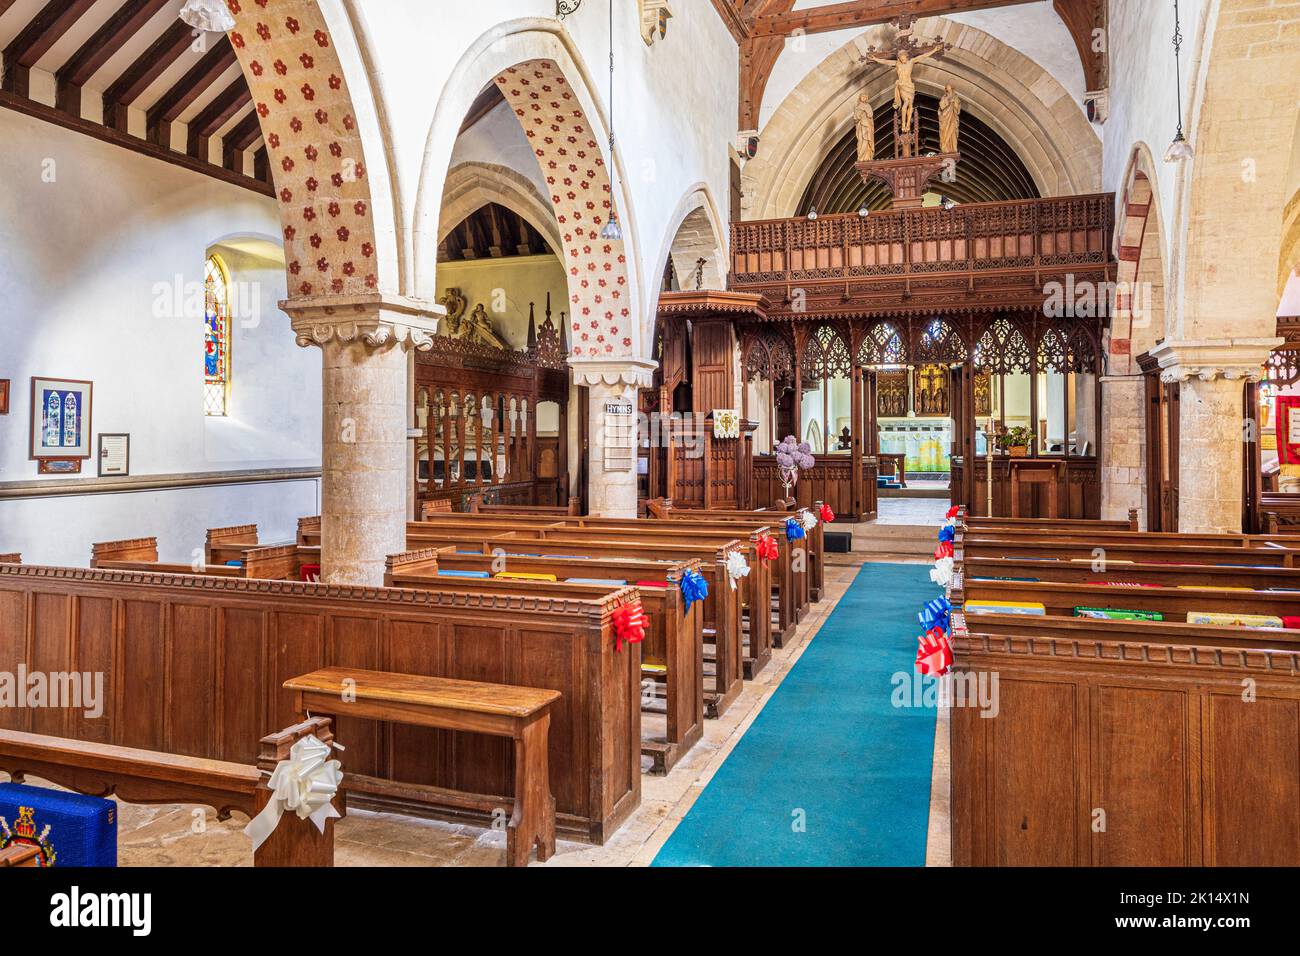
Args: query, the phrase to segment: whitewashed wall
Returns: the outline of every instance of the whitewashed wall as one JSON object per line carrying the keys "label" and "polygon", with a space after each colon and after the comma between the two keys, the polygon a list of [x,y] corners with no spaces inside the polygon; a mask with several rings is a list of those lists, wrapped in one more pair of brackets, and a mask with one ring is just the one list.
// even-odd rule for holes
{"label": "whitewashed wall", "polygon": [[[10,111],[0,111],[0,272],[0,377],[12,380],[11,414],[0,418],[0,483],[36,480],[36,464],[28,460],[30,380],[34,374],[94,381],[92,432],[130,432],[132,475],[223,472],[256,469],[320,467],[320,354],[298,348],[277,303],[285,294],[285,275],[276,240],[280,228],[275,203],[269,198]],[[141,534],[158,536],[165,557],[185,561],[208,527],[256,521],[269,541],[291,536],[297,517],[315,512],[315,481],[286,484],[0,502],[0,550],[21,550],[28,561],[85,565],[91,542]],[[201,312],[185,314],[186,299],[199,306],[205,252],[216,245],[249,305],[234,326],[231,417],[211,420],[203,415]],[[96,475],[95,460],[84,462],[82,478]]]}

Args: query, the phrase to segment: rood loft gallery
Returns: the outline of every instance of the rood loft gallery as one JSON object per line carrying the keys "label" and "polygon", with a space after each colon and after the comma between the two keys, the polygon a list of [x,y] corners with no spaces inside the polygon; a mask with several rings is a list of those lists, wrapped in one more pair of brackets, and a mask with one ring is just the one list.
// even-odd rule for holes
{"label": "rood loft gallery", "polygon": [[1300,862],[1300,9],[1252,0],[501,0],[468,4],[365,0],[0,0],[0,303],[0,863],[7,866],[1262,867]]}

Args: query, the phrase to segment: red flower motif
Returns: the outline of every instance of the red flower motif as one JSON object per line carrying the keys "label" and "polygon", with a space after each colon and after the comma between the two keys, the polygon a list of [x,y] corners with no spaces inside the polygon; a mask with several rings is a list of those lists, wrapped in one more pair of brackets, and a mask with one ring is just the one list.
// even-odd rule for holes
{"label": "red flower motif", "polygon": [[305,155],[310,162],[315,162],[318,156],[318,151],[316,147],[312,145],[307,145],[304,150]]}
{"label": "red flower motif", "polygon": [[315,117],[318,123],[324,125],[328,120],[328,113],[322,109],[318,109],[315,114]]}
{"label": "red flower motif", "polygon": [[305,183],[307,189],[312,192],[316,191],[319,185],[318,181],[313,177],[309,177]]}
{"label": "red flower motif", "polygon": [[227,6],[233,14],[238,15],[241,11],[241,6],[238,0],[227,0]]}
{"label": "red flower motif", "polygon": [[282,160],[281,164],[284,171],[287,172],[291,171],[294,167],[295,163],[291,157],[286,156]]}
{"label": "red flower motif", "polygon": [[290,122],[291,129],[296,133],[301,132],[303,125],[301,121],[298,117],[293,117]]}
{"label": "red flower motif", "polygon": [[250,61],[250,69],[255,76],[259,77],[263,75],[264,69],[258,60]]}
{"label": "red flower motif", "polygon": [[322,30],[316,30],[314,34],[314,39],[320,47],[325,48],[329,46],[329,39],[327,34]]}
{"label": "red flower motif", "polygon": [[369,242],[364,242],[361,247],[361,252],[364,257],[368,258],[372,256],[374,251],[373,245]]}
{"label": "red flower motif", "polygon": [[336,278],[332,280],[331,285],[332,291],[336,293],[341,293],[344,288],[344,280],[340,278]]}
{"label": "red flower motif", "polygon": [[336,187],[341,187],[343,184],[343,174],[335,172],[331,177],[332,184]]}
{"label": "red flower motif", "polygon": [[316,262],[316,266],[319,272],[328,272],[329,266],[327,259],[321,256]]}
{"label": "red flower motif", "polygon": [[277,133],[272,133],[267,136],[267,142],[272,149],[278,149],[280,145],[280,138]]}
{"label": "red flower motif", "polygon": [[338,158],[342,156],[342,146],[337,142],[331,142],[329,145],[329,150],[332,156]]}
{"label": "red flower motif", "polygon": [[343,123],[344,127],[349,131],[353,130],[355,126],[355,120],[351,114],[344,115]]}
{"label": "red flower motif", "polygon": [[270,111],[268,106],[264,102],[259,102],[257,106],[257,113],[263,118],[267,117]]}
{"label": "red flower motif", "polygon": [[328,212],[331,217],[337,217],[340,213],[340,208],[339,203],[335,201],[331,201],[328,206]]}
{"label": "red flower motif", "polygon": [[310,245],[314,248],[319,248],[323,242],[322,237],[318,234],[314,234],[309,238]]}
{"label": "red flower motif", "polygon": [[312,207],[305,207],[303,211],[303,217],[305,221],[313,221],[316,217],[316,210]]}
{"label": "red flower motif", "polygon": [[377,287],[377,277],[373,274],[368,274],[365,279],[365,283],[367,287],[372,289]]}
{"label": "red flower motif", "polygon": [[309,70],[314,68],[314,59],[309,53],[302,53],[299,58],[300,62],[304,68]]}
{"label": "red flower motif", "polygon": [[281,76],[287,75],[288,68],[282,59],[277,59],[273,65],[274,68],[277,74]]}
{"label": "red flower motif", "polygon": [[285,28],[292,34],[296,34],[300,28],[299,22],[293,16],[285,19]]}
{"label": "red flower motif", "polygon": [[336,235],[340,242],[346,243],[349,239],[350,233],[347,227],[341,227],[337,230]]}
{"label": "red flower motif", "polygon": [[237,48],[243,48],[245,45],[245,41],[241,34],[237,32],[232,32],[230,35],[230,39],[233,46]]}
{"label": "red flower motif", "polygon": [[309,102],[314,100],[315,96],[314,90],[310,84],[304,84],[301,88],[301,92],[305,100],[309,101]]}
{"label": "red flower motif", "polygon": [[292,241],[296,235],[296,230],[294,226],[290,225],[285,227],[284,232],[284,236],[287,241]]}
{"label": "red flower motif", "polygon": [[269,27],[262,23],[257,23],[256,31],[263,41],[269,41],[271,34]]}
{"label": "red flower motif", "polygon": [[336,91],[340,89],[342,84],[342,78],[335,74],[331,74],[328,80],[328,83],[331,89]]}
{"label": "red flower motif", "polygon": [[287,96],[282,89],[276,89],[273,94],[276,101],[282,104],[287,100]]}
{"label": "red flower motif", "polygon": [[301,295],[310,295],[313,288],[312,283],[308,282],[302,282],[299,288]]}
{"label": "red flower motif", "polygon": [[290,262],[288,266],[289,272],[294,275],[299,275],[301,267],[300,264],[296,259],[295,261]]}
{"label": "red flower motif", "polygon": [[355,267],[353,262],[349,260],[342,265],[342,270],[344,274],[350,277],[355,273]]}
{"label": "red flower motif", "polygon": [[293,194],[291,190],[286,187],[280,191],[280,198],[282,202],[287,204],[292,201]]}
{"label": "red flower motif", "polygon": [[365,216],[367,209],[367,204],[363,201],[357,201],[354,205],[354,213],[359,216]]}

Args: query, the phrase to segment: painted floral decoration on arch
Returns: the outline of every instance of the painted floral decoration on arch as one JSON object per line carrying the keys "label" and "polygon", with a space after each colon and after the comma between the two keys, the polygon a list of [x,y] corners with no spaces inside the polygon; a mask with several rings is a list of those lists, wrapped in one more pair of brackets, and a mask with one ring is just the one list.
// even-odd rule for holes
{"label": "painted floral decoration on arch", "polygon": [[360,133],[343,69],[316,0],[226,0],[237,26],[228,34],[246,76],[265,139],[281,213],[290,296],[358,294],[377,290],[379,282],[370,189]]}
{"label": "painted floral decoration on arch", "polygon": [[599,235],[613,208],[609,172],[598,141],[578,99],[556,63],[540,59],[510,67],[495,80],[516,115],[540,165],[563,238],[562,257],[569,275],[572,356],[584,358],[614,358],[633,354],[631,299],[624,242],[603,240]]}

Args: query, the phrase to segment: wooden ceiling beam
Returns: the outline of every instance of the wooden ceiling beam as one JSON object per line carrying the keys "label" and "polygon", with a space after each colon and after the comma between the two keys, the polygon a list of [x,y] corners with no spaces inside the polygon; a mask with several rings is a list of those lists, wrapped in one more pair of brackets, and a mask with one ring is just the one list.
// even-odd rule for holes
{"label": "wooden ceiling beam", "polygon": [[104,93],[104,125],[125,131],[127,108],[194,43],[193,29],[179,20],[167,28],[126,70]]}
{"label": "wooden ceiling beam", "polygon": [[74,115],[80,115],[81,89],[105,63],[115,55],[156,14],[167,4],[168,0],[129,0],[112,15],[56,72],[57,96],[57,107]]}
{"label": "wooden ceiling beam", "polygon": [[[28,24],[3,50],[4,66],[3,89],[26,94],[26,74],[77,21],[94,4],[95,0],[50,0]],[[18,85],[24,89],[17,90]]]}
{"label": "wooden ceiling beam", "polygon": [[254,144],[261,135],[260,118],[254,109],[225,135],[222,142],[223,166],[232,171],[243,172],[242,154]]}
{"label": "wooden ceiling beam", "polygon": [[187,146],[186,152],[201,159],[207,159],[206,144],[217,131],[251,101],[251,92],[242,74],[205,107],[188,125]]}
{"label": "wooden ceiling beam", "polygon": [[237,60],[234,48],[224,34],[209,51],[147,111],[147,136],[149,140],[165,146],[170,144],[171,126],[185,110],[207,91]]}
{"label": "wooden ceiling beam", "polygon": [[848,0],[841,2],[795,11],[764,14],[756,17],[750,31],[752,37],[788,36],[797,31],[806,34],[820,33],[888,22],[903,14],[911,14],[917,18],[1024,4],[1034,0]]}

